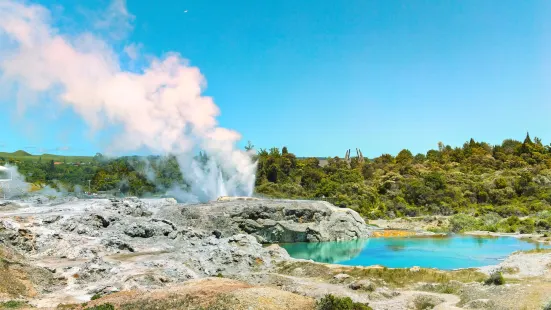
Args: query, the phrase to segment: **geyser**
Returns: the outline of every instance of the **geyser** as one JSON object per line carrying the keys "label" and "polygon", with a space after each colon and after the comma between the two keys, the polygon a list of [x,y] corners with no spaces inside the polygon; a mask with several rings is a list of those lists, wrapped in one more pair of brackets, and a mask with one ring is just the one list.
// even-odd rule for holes
{"label": "geyser", "polygon": [[[91,31],[78,34],[65,35],[53,25],[50,13],[45,7],[14,0],[2,0],[0,4],[0,83],[16,84],[18,92],[13,94],[13,98],[19,98],[18,94],[38,93],[73,109],[94,131],[115,127],[119,132],[106,151],[112,154],[148,149],[153,153],[176,155],[185,179],[192,187],[187,199],[203,201],[214,199],[223,195],[252,195],[256,165],[249,154],[236,148],[236,142],[242,138],[239,133],[219,126],[216,119],[220,111],[211,98],[201,95],[207,83],[198,68],[189,65],[187,61],[175,53],[169,53],[161,58],[139,55],[137,49],[133,47],[132,59],[141,63],[143,69],[137,72],[126,70],[120,60],[121,56],[113,47],[116,43],[95,34]],[[127,11],[123,1],[114,1],[106,15],[110,20],[103,23],[122,23],[129,25],[133,17]],[[209,162],[204,170],[193,158],[193,152],[200,149],[209,153]],[[17,101],[19,111],[24,111],[27,102]]]}

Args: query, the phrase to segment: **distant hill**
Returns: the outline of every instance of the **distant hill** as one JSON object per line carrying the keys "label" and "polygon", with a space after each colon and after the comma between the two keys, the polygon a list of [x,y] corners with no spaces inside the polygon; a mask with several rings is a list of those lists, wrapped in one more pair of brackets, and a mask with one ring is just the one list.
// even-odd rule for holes
{"label": "distant hill", "polygon": [[68,163],[81,162],[89,162],[93,160],[93,156],[69,156],[49,154],[33,155],[27,152],[20,150],[14,152],[0,152],[0,159],[4,159],[6,160],[10,159],[19,160],[28,160],[37,161],[40,159],[43,161],[51,161],[51,160],[63,162],[64,161]]}
{"label": "distant hill", "polygon": [[22,150],[18,150],[18,151],[11,153],[13,156],[31,156],[33,155],[29,153]]}

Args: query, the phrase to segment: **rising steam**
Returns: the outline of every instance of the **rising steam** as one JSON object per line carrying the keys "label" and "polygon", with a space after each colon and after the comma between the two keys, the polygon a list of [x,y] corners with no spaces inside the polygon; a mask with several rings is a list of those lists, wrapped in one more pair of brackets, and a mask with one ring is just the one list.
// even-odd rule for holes
{"label": "rising steam", "polygon": [[10,198],[19,196],[29,191],[31,187],[25,180],[25,177],[19,173],[17,167],[10,165],[0,166],[0,198],[7,197],[5,198]]}
{"label": "rising steam", "polygon": [[[201,95],[207,83],[198,68],[190,66],[187,61],[174,52],[161,58],[149,57],[149,61],[141,72],[133,72],[122,69],[118,54],[108,41],[89,32],[74,36],[64,35],[53,26],[49,12],[45,7],[12,0],[0,0],[0,83],[15,83],[20,92],[46,94],[53,97],[56,102],[69,106],[87,122],[94,131],[115,126],[121,130],[109,147],[110,152],[128,152],[146,148],[155,153],[174,154],[177,158],[185,179],[191,186],[191,200],[209,200],[221,195],[252,195],[256,166],[247,153],[237,149],[234,144],[241,138],[237,132],[219,127],[216,119],[220,111],[211,98]],[[127,23],[130,16],[122,0],[110,8],[109,17]],[[199,150],[205,150],[210,158],[206,166],[199,165],[192,155]],[[139,58],[139,49],[133,48],[133,59]],[[25,110],[25,102],[19,101],[19,110]]]}

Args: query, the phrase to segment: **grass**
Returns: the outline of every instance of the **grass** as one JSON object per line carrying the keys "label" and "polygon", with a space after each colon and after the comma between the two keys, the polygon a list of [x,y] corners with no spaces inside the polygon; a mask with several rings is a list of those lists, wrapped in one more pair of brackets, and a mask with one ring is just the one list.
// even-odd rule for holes
{"label": "grass", "polygon": [[420,287],[420,290],[431,292],[441,293],[446,294],[457,294],[461,291],[462,287],[462,283],[455,281],[452,281],[444,283],[439,283],[425,284]]}
{"label": "grass", "polygon": [[0,309],[17,309],[25,307],[29,307],[28,303],[25,301],[10,300],[10,301],[0,303]]}
{"label": "grass", "polygon": [[384,282],[388,285],[394,287],[404,287],[422,282],[427,283],[447,283],[453,280],[465,283],[474,282],[482,282],[488,277],[475,269],[464,269],[453,271],[443,271],[435,269],[426,269],[422,268],[417,271],[404,268],[356,267],[331,268],[326,265],[308,262],[285,262],[279,264],[278,272],[284,274],[293,274],[296,270],[300,270],[303,275],[320,278],[329,279],[339,273],[345,273],[357,279],[369,279],[375,282]]}
{"label": "grass", "polygon": [[541,248],[535,248],[535,249],[520,251],[515,251],[514,253],[534,254],[547,253],[551,253],[551,249]]}
{"label": "grass", "polygon": [[142,299],[138,301],[126,303],[120,306],[120,310],[164,310],[173,309],[177,310],[184,309],[204,309],[200,305],[200,301],[198,297],[195,297],[187,295],[182,296],[176,295],[170,295],[165,298],[159,299]]}

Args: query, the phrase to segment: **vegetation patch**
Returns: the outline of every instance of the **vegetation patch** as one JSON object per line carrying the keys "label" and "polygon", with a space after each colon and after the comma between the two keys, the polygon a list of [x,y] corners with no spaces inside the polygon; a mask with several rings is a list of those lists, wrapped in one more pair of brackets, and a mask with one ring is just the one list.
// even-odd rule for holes
{"label": "vegetation patch", "polygon": [[365,304],[355,302],[354,303],[350,297],[341,297],[335,296],[331,294],[328,294],[318,301],[316,305],[316,310],[372,310],[372,308]]}
{"label": "vegetation patch", "polygon": [[165,298],[159,299],[141,299],[138,301],[126,303],[120,306],[120,310],[151,310],[176,309],[174,310],[183,309],[206,309],[201,306],[201,302],[199,298],[192,296],[186,295],[182,296],[174,295],[170,295]]}
{"label": "vegetation patch", "polygon": [[451,282],[439,283],[427,283],[422,285],[419,289],[420,290],[431,292],[447,294],[457,294],[462,291],[463,286],[461,282],[455,281],[449,281]]}
{"label": "vegetation patch", "polygon": [[531,254],[536,254],[551,253],[551,249],[543,248],[535,248],[535,249],[519,251],[514,252],[516,253]]}
{"label": "vegetation patch", "polygon": [[418,295],[413,301],[413,303],[416,310],[423,310],[432,309],[439,304],[443,302],[443,300],[439,298],[433,296],[423,295]]}
{"label": "vegetation patch", "polygon": [[28,308],[31,306],[25,301],[12,300],[10,301],[4,302],[0,302],[0,309],[11,309]]}
{"label": "vegetation patch", "polygon": [[443,271],[435,269],[428,269],[422,268],[415,270],[404,268],[364,267],[348,267],[332,268],[323,264],[307,262],[284,262],[279,265],[278,272],[284,274],[311,277],[317,277],[329,280],[337,274],[342,273],[347,274],[356,279],[368,279],[376,283],[385,283],[390,286],[395,287],[404,287],[422,282],[425,283],[448,283],[451,281],[456,281],[465,283],[474,282],[482,282],[488,277],[474,268],[449,271]]}
{"label": "vegetation patch", "polygon": [[115,308],[112,304],[106,303],[107,304],[103,304],[91,307],[85,308],[85,310],[114,310]]}
{"label": "vegetation patch", "polygon": [[486,277],[483,273],[479,272],[474,269],[463,269],[455,271],[442,271],[434,269],[425,269],[413,270],[402,268],[354,268],[347,273],[350,275],[359,278],[367,278],[384,282],[391,286],[398,287],[403,287],[415,284],[420,282],[429,283],[447,283],[453,280],[466,283],[471,282],[482,282]]}
{"label": "vegetation patch", "polygon": [[495,271],[497,272],[494,272],[483,282],[487,285],[501,285],[505,284],[505,280],[501,272]]}

